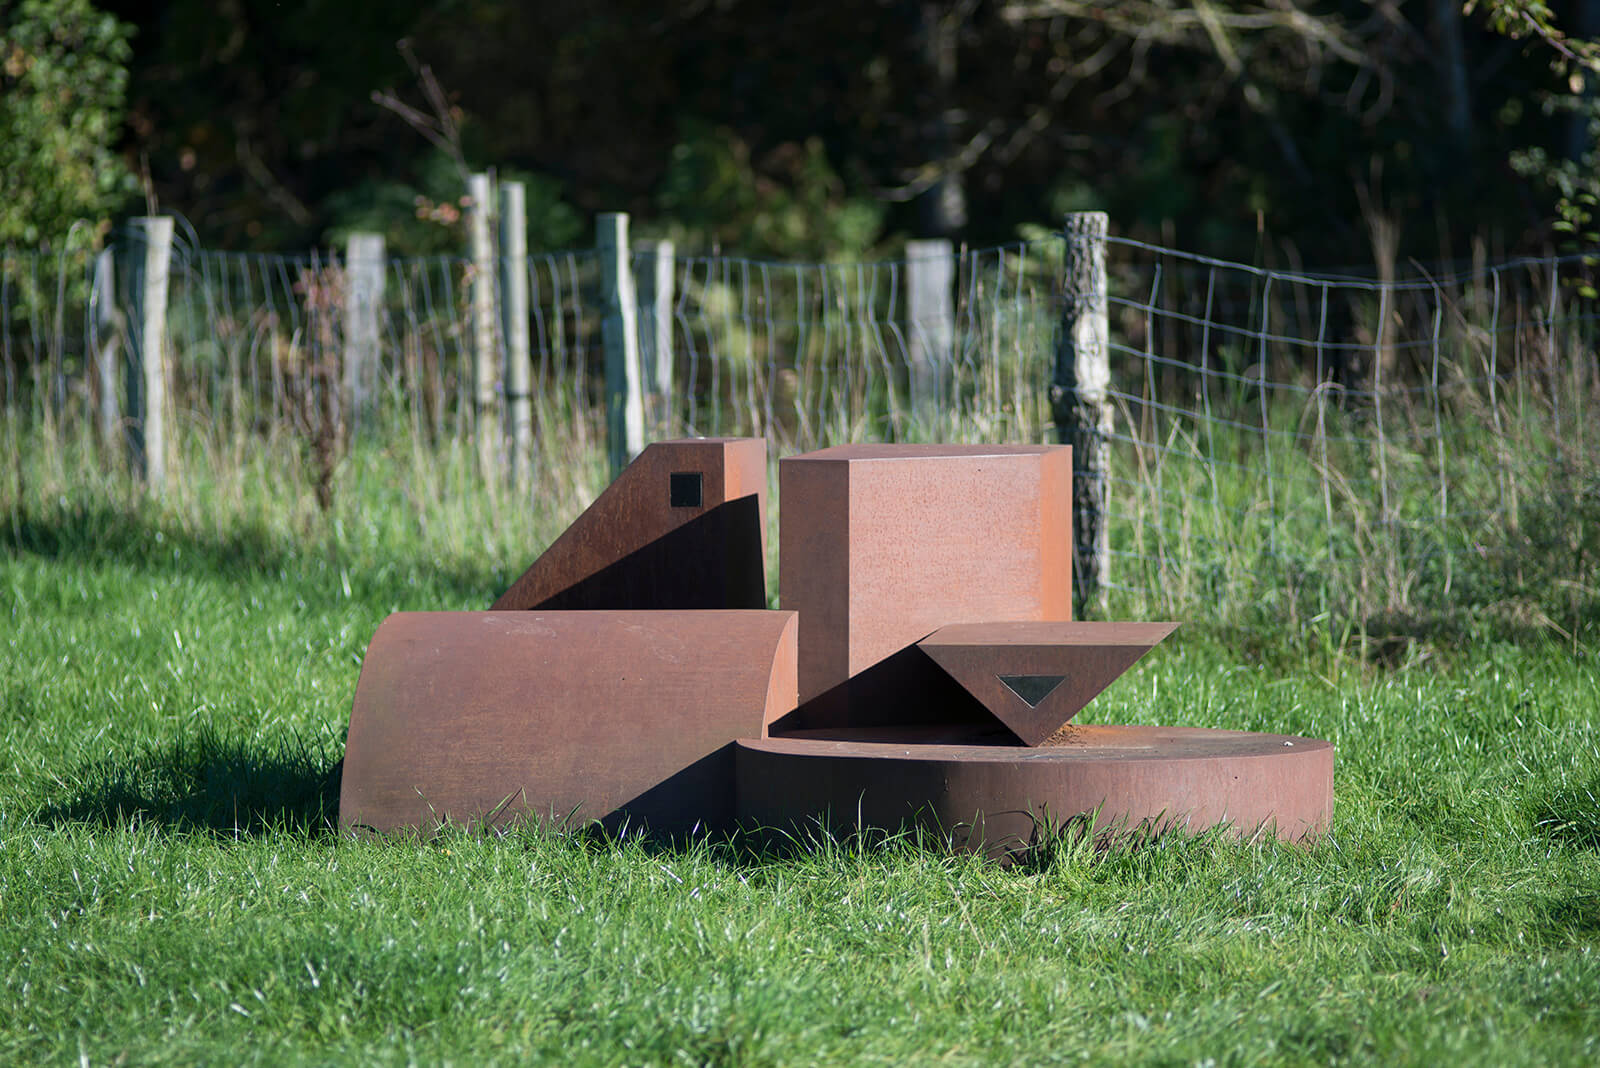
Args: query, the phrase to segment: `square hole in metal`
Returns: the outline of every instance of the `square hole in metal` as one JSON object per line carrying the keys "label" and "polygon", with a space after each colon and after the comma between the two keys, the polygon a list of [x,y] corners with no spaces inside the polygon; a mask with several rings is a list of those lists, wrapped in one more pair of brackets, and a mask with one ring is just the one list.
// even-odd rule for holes
{"label": "square hole in metal", "polygon": [[703,472],[672,472],[669,477],[670,506],[676,508],[684,507],[695,508],[702,506],[703,496]]}

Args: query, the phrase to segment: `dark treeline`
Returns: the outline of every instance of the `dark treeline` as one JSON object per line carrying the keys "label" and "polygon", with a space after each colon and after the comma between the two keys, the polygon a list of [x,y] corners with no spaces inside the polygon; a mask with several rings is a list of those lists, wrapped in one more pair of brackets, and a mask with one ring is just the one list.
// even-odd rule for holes
{"label": "dark treeline", "polygon": [[[332,0],[105,0],[99,5],[133,28],[123,125],[116,146],[142,189],[124,208],[149,202],[186,217],[208,245],[279,250],[335,240],[351,228],[380,228],[399,252],[457,249],[464,171],[487,168],[528,181],[534,247],[586,244],[593,212],[630,210],[639,229],[703,246],[781,257],[863,256],[892,250],[904,237],[945,236],[979,245],[1007,241],[1072,209],[1108,209],[1116,231],[1239,259],[1288,256],[1318,266],[1466,256],[1477,239],[1499,254],[1550,246],[1563,163],[1590,152],[1586,122],[1563,107],[1589,98],[1585,83],[1552,66],[1550,39],[1511,40],[1457,0],[1181,3],[1176,0],[864,0],[854,3],[776,4],[766,0],[394,0],[378,5]],[[1599,4],[1556,4],[1556,15],[1581,32]]]}

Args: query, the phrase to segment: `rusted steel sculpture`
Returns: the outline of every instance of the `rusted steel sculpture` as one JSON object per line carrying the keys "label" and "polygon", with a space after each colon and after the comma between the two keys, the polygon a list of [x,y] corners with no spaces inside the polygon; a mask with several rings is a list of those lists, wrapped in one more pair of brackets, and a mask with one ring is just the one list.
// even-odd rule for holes
{"label": "rusted steel sculpture", "polygon": [[927,825],[964,848],[1003,855],[1057,822],[1093,812],[1097,827],[1203,828],[1225,822],[1240,834],[1317,835],[1331,819],[1333,747],[1318,739],[1177,727],[1130,727],[1071,723],[1082,707],[1172,631],[1175,623],[1071,622],[1071,452],[1063,446],[849,445],[781,460],[780,612],[761,611],[766,452],[762,440],[670,441],[651,446],[500,599],[489,613],[400,613],[382,624],[367,653],[352,712],[341,799],[341,827],[384,830],[512,819],[640,824],[658,831],[824,821],[836,827]]}
{"label": "rusted steel sculpture", "polygon": [[529,609],[672,609],[765,608],[765,506],[768,487],[765,439],[720,438],[664,441],[649,445],[594,502],[491,607],[496,610]]}
{"label": "rusted steel sculpture", "polygon": [[623,820],[664,830],[727,825],[733,817],[732,742],[765,736],[768,724],[795,702],[797,622],[793,612],[731,611],[397,613],[384,621],[370,644],[353,703],[341,792],[340,826],[380,830],[524,818],[560,823]]}

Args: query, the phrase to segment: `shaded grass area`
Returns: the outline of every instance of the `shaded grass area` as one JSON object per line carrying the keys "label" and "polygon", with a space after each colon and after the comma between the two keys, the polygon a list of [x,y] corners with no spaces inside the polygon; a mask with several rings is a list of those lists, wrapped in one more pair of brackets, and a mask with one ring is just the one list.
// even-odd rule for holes
{"label": "shaded grass area", "polygon": [[296,737],[280,737],[255,746],[221,736],[211,726],[201,727],[197,735],[95,761],[72,775],[70,781],[82,784],[60,800],[48,803],[37,812],[36,820],[49,825],[94,824],[110,827],[154,826],[180,832],[205,831],[232,836],[284,833],[329,836],[336,832],[341,763],[331,758],[331,743],[311,745]]}
{"label": "shaded grass area", "polygon": [[[311,539],[253,518],[203,526],[162,511],[144,502],[131,508],[104,500],[62,500],[14,510],[0,529],[0,552],[54,561],[65,567],[116,564],[130,576],[170,575],[223,580],[292,580],[307,571],[339,570],[341,587],[350,586],[348,597],[365,599],[395,595],[420,585],[429,595],[475,605],[502,579],[493,564],[444,556],[432,556],[422,574],[398,575],[397,562],[373,561],[375,567],[351,570],[347,561],[373,548],[353,546],[348,539]],[[382,543],[392,533],[375,527],[367,532],[368,541]]]}
{"label": "shaded grass area", "polygon": [[1084,719],[1285,731],[1329,738],[1338,746],[1335,826],[1313,847],[1238,843],[1219,835],[1100,842],[1066,831],[1007,869],[908,838],[650,841],[628,836],[450,832],[422,843],[344,841],[334,831],[336,765],[361,656],[375,626],[393,609],[482,607],[537,549],[504,531],[481,537],[467,520],[423,529],[381,509],[350,509],[304,530],[268,511],[134,504],[68,488],[30,496],[0,527],[0,1062],[501,1063],[1137,1062],[1142,1063],[1594,1063],[1600,1050],[1600,659],[1589,645],[1479,630],[1449,655],[1376,665],[1336,646],[1318,654],[1295,635],[1187,626],[1087,709]]}

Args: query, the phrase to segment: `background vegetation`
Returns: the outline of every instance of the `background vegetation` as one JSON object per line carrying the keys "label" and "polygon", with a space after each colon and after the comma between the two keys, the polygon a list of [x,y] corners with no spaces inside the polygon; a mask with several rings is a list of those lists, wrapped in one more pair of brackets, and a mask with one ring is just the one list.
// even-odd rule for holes
{"label": "background vegetation", "polygon": [[[1428,261],[1466,255],[1476,239],[1507,252],[1543,248],[1562,202],[1580,206],[1593,185],[1594,3],[1347,0],[1326,3],[1057,0],[892,0],[790,7],[747,0],[525,4],[499,0],[405,0],[357,9],[327,0],[174,2],[55,0],[0,3],[7,119],[6,210],[30,216],[0,233],[5,242],[56,241],[73,218],[149,206],[186,215],[204,245],[235,250],[304,248],[381,219],[396,252],[432,251],[452,224],[463,168],[495,168],[531,179],[534,248],[567,246],[598,210],[624,210],[697,244],[784,258],[858,255],[908,236],[946,236],[984,246],[1071,208],[1107,208],[1121,231],[1243,260],[1270,253],[1322,265],[1371,261],[1375,242]],[[94,173],[58,176],[59,203],[27,175],[46,158],[37,124],[54,122],[94,150],[71,154]]]}

